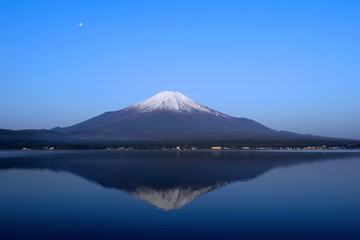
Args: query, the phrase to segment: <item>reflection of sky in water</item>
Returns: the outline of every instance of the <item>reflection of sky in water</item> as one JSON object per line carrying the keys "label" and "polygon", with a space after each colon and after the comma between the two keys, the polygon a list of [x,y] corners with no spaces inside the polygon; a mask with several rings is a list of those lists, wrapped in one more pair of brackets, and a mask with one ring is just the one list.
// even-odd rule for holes
{"label": "reflection of sky in water", "polygon": [[[105,237],[117,239],[121,237],[146,238],[156,237],[169,238],[217,238],[264,237],[290,239],[312,239],[357,239],[360,235],[360,173],[360,156],[344,154],[344,157],[315,158],[311,161],[301,158],[293,159],[294,164],[286,165],[281,161],[266,166],[266,171],[260,166],[259,174],[244,181],[236,181],[199,196],[179,210],[163,211],[144,201],[131,195],[133,190],[133,183],[117,185],[128,189],[121,191],[115,187],[118,180],[128,180],[128,178],[118,178],[108,175],[114,182],[108,181],[114,186],[105,188],[93,179],[101,180],[87,169],[77,175],[69,172],[70,169],[81,169],[82,160],[74,157],[68,162],[64,159],[37,157],[36,166],[30,170],[29,166],[0,171],[0,235],[1,239],[11,236],[19,237],[48,238],[55,233],[61,238],[85,236],[96,238]],[[200,183],[194,187],[209,187],[214,185],[210,175],[204,178],[192,178]],[[181,186],[171,179],[171,184],[162,189],[160,185],[153,184],[151,189],[158,191]],[[180,172],[188,169],[181,164],[174,168]],[[222,178],[229,181],[227,174],[218,176],[217,181]],[[203,164],[210,165],[214,162],[204,159]],[[189,178],[188,172],[177,175]],[[159,166],[161,161],[156,162],[154,157],[151,162]],[[4,169],[4,159],[0,160],[0,167]],[[228,159],[223,164],[233,164],[232,160]],[[261,160],[256,159],[258,165],[264,165]],[[210,185],[206,185],[205,179],[209,179]],[[36,161],[29,158],[22,161]],[[116,170],[124,168],[115,165]],[[242,163],[244,167],[253,166]],[[133,175],[133,180],[140,177]],[[239,163],[231,166],[237,168]],[[140,160],[134,166],[139,166]],[[187,183],[186,179],[180,183]],[[64,169],[58,170],[61,165]]]}

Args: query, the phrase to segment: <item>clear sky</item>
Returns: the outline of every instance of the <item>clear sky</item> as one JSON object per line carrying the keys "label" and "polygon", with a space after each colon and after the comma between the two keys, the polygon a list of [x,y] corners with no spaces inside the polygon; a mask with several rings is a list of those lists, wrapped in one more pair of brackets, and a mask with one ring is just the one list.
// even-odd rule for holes
{"label": "clear sky", "polygon": [[119,110],[164,90],[179,91],[196,101],[209,107],[233,116],[250,118],[274,129],[329,136],[360,139],[360,1],[342,0],[283,0],[216,0],[174,0],[82,1],[68,0],[37,1],[1,0],[0,8],[0,128],[14,129],[66,127],[108,111]]}

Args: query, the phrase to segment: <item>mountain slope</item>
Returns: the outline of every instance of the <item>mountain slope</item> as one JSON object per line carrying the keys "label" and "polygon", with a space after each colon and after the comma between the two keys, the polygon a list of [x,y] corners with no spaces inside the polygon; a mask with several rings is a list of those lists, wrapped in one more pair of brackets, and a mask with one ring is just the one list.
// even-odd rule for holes
{"label": "mountain slope", "polygon": [[265,126],[250,119],[233,117],[214,110],[195,102],[181,93],[177,92],[164,91],[148,99],[121,110],[112,112],[107,112],[96,117],[70,127],[53,129],[71,136],[82,139],[113,140],[191,140],[232,139],[265,140],[300,139],[311,139],[316,137],[308,135],[303,135],[280,131],[276,131]]}

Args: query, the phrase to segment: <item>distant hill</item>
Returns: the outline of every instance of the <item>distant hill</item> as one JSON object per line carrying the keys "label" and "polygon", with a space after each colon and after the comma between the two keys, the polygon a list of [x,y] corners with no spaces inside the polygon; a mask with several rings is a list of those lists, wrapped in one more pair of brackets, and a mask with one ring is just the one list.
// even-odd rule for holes
{"label": "distant hill", "polygon": [[53,143],[57,143],[57,144],[74,141],[73,139],[65,134],[54,131],[46,130],[16,130],[0,129],[0,148],[15,148],[39,146],[47,145]]}

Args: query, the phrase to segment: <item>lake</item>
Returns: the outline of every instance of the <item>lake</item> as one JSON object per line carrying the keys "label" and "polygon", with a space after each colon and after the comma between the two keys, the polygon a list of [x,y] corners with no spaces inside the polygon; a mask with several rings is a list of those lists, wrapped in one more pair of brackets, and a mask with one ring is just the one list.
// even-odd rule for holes
{"label": "lake", "polygon": [[341,151],[0,151],[0,239],[262,239],[360,239],[360,151],[346,151]]}

